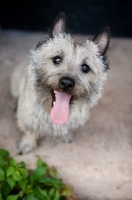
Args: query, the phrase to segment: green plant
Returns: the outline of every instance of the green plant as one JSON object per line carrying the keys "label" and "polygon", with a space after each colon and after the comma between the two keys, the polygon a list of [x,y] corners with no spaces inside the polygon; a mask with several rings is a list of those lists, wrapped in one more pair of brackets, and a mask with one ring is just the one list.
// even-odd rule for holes
{"label": "green plant", "polygon": [[61,199],[70,200],[74,200],[77,198],[72,194],[72,190],[67,186],[59,179],[57,177],[57,173],[56,169],[52,167],[52,168],[48,167],[48,165],[39,158],[38,159],[36,169],[33,171],[31,171],[26,168],[26,164],[23,162],[18,162],[13,158],[9,156],[9,152],[3,149],[0,149],[0,200],[63,200]]}

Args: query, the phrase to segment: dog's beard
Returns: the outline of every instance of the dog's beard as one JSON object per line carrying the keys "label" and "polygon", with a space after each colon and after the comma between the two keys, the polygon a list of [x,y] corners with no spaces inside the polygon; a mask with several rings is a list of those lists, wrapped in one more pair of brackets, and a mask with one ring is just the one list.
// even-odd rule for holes
{"label": "dog's beard", "polygon": [[62,125],[66,123],[69,117],[69,107],[71,96],[71,95],[64,92],[57,91],[53,91],[52,89],[52,95],[53,101],[52,106],[53,106],[50,113],[51,120],[53,123]]}

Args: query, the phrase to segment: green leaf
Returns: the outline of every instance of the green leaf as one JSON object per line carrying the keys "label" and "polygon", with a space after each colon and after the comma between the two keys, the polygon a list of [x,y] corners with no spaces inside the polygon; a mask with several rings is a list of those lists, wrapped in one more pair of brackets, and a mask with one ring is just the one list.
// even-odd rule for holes
{"label": "green leaf", "polygon": [[20,173],[23,177],[24,178],[26,179],[28,176],[28,170],[24,168],[20,168],[18,169]]}
{"label": "green leaf", "polygon": [[7,198],[7,197],[9,194],[11,190],[10,185],[9,187],[8,183],[4,183],[3,185],[2,183],[1,190],[1,195],[3,199]]}
{"label": "green leaf", "polygon": [[26,200],[40,200],[34,193],[30,193],[32,194],[27,195],[25,199]]}
{"label": "green leaf", "polygon": [[53,167],[48,169],[48,173],[53,177],[56,177],[57,173],[57,170]]}
{"label": "green leaf", "polygon": [[17,183],[19,184],[19,185],[22,190],[25,191],[27,184],[28,181],[23,179]]}
{"label": "green leaf", "polygon": [[55,192],[55,188],[54,188],[50,189],[50,190],[48,194],[49,198],[51,199],[53,196]]}
{"label": "green leaf", "polygon": [[19,197],[19,195],[11,195],[7,197],[6,200],[17,200]]}
{"label": "green leaf", "polygon": [[12,176],[14,177],[12,178],[16,181],[21,181],[22,179],[23,178],[18,170],[15,170]]}
{"label": "green leaf", "polygon": [[15,182],[13,178],[11,177],[7,177],[7,181],[9,185],[11,188],[12,190],[15,184]]}
{"label": "green leaf", "polygon": [[3,155],[0,155],[0,167],[4,167],[7,163],[7,161],[5,160],[6,159],[1,156]]}
{"label": "green leaf", "polygon": [[38,167],[34,170],[33,175],[32,175],[34,180],[39,180],[40,178],[41,177],[42,177],[46,174],[47,170],[45,167],[41,166],[39,167]]}
{"label": "green leaf", "polygon": [[44,183],[44,185],[52,187],[56,187],[54,188],[59,189],[61,187],[62,183],[61,181],[56,178],[41,178],[41,179],[37,181],[40,183]]}
{"label": "green leaf", "polygon": [[60,195],[58,189],[55,193],[53,200],[59,200],[60,199]]}
{"label": "green leaf", "polygon": [[9,163],[11,166],[16,166],[16,160],[14,158],[10,158]]}
{"label": "green leaf", "polygon": [[40,188],[39,185],[36,185],[34,188],[34,193],[40,198],[42,198],[46,200],[50,200],[48,196],[47,191]]}
{"label": "green leaf", "polygon": [[9,155],[9,152],[7,150],[1,149],[0,150],[0,155],[4,158],[6,159]]}
{"label": "green leaf", "polygon": [[5,173],[3,169],[1,167],[0,170],[0,181],[6,180],[5,179]]}
{"label": "green leaf", "polygon": [[22,161],[18,163],[17,166],[19,168],[25,168],[26,166],[26,164]]}
{"label": "green leaf", "polygon": [[42,166],[47,168],[48,167],[46,163],[41,159],[39,158],[37,162],[37,167],[38,167]]}
{"label": "green leaf", "polygon": [[21,190],[19,193],[19,198],[23,200],[23,198],[22,198],[24,194],[25,193]]}
{"label": "green leaf", "polygon": [[11,165],[8,169],[7,167],[6,174],[7,177],[13,174],[15,170],[16,169],[12,166]]}
{"label": "green leaf", "polygon": [[65,188],[61,194],[63,196],[71,196],[72,194],[72,193],[71,189],[67,188]]}

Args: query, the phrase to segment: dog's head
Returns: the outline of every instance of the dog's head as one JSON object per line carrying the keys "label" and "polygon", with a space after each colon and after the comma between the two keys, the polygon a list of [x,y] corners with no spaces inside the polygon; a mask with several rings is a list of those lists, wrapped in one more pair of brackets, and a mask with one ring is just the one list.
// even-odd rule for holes
{"label": "dog's head", "polygon": [[56,19],[50,32],[48,37],[40,42],[32,53],[32,57],[31,61],[37,75],[36,81],[39,82],[38,89],[41,85],[41,89],[42,91],[44,86],[44,94],[48,96],[49,102],[53,102],[51,110],[51,118],[54,123],[63,124],[68,120],[69,110],[72,105],[70,104],[76,100],[83,99],[87,100],[90,106],[96,103],[97,99],[101,96],[101,91],[105,80],[107,75],[107,69],[109,68],[107,59],[106,54],[109,44],[110,36],[110,32],[108,26],[95,35],[93,39],[89,39],[84,43],[78,43],[73,40],[70,34],[67,33],[66,20],[65,16],[62,12]]}

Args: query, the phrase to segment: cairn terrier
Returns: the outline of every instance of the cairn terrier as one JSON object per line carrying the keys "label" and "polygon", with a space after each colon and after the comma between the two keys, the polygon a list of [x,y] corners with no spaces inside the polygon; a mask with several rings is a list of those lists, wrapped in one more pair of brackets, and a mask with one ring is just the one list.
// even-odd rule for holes
{"label": "cairn terrier", "polygon": [[64,13],[60,13],[53,25],[48,37],[40,41],[37,45],[31,52],[29,64],[25,67],[23,64],[17,68],[12,75],[11,88],[11,92],[14,98],[18,100],[17,115],[18,127],[25,133],[19,144],[19,152],[23,154],[28,152],[35,148],[37,139],[46,134],[51,135],[59,136],[59,135],[63,136],[64,140],[69,142],[72,141],[72,133],[76,131],[77,128],[83,125],[89,119],[89,111],[92,106],[96,104],[97,101],[101,96],[103,85],[107,77],[107,71],[109,68],[106,52],[108,48],[110,39],[110,35],[109,26],[103,29],[91,39],[88,39],[85,43],[75,42],[69,33],[67,33],[66,18]]}

